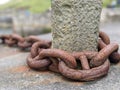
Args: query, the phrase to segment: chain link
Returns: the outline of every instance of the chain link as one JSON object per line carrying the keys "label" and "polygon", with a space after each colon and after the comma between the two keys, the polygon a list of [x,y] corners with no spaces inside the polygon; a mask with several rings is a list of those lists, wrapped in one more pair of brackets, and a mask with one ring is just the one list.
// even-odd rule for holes
{"label": "chain link", "polygon": [[10,46],[15,46],[15,45],[22,49],[31,48],[30,50],[31,50],[29,55],[27,58],[27,63],[30,68],[38,70],[48,70],[59,73],[66,77],[74,80],[85,81],[89,81],[94,80],[103,76],[107,74],[109,70],[110,64],[110,62],[114,63],[118,63],[120,60],[120,55],[118,52],[119,45],[115,43],[110,43],[110,40],[107,34],[101,31],[99,32],[98,51],[98,52],[89,51],[77,52],[70,53],[59,49],[51,49],[51,41],[42,40],[35,36],[30,36],[26,38],[24,38],[20,36],[15,34],[7,35],[1,35],[0,38],[2,42]]}

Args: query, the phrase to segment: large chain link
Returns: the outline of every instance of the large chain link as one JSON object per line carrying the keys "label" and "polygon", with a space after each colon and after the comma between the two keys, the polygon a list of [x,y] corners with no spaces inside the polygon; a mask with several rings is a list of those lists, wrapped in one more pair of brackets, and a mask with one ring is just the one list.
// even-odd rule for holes
{"label": "large chain link", "polygon": [[31,50],[29,55],[27,58],[27,63],[30,68],[38,70],[49,70],[55,72],[60,73],[64,76],[71,79],[76,80],[83,81],[87,81],[94,80],[103,76],[107,74],[109,70],[110,64],[110,62],[114,63],[118,63],[120,60],[120,55],[118,52],[119,45],[115,43],[110,43],[110,40],[107,34],[101,31],[100,31],[99,35],[98,48],[99,52],[87,51],[79,52],[75,52],[71,53],[58,49],[51,49],[51,41],[42,40],[35,36],[30,36],[26,38],[24,38],[20,36],[15,34],[9,35],[1,35],[0,38],[2,41],[2,43],[4,43],[10,46],[12,46],[16,45],[22,49],[31,48]]}
{"label": "large chain link", "polygon": [[31,36],[24,38],[19,35],[15,34],[10,34],[12,35],[1,35],[0,38],[2,41],[2,43],[7,44],[9,46],[15,46],[15,45],[22,49],[27,49],[31,48],[34,43],[37,42],[45,42],[51,44],[51,41],[43,40],[40,39],[36,36]]}

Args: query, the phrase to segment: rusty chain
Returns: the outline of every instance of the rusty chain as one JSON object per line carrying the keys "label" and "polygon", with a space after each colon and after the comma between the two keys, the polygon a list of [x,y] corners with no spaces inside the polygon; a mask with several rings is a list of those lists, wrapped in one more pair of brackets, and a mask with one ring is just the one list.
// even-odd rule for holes
{"label": "rusty chain", "polygon": [[98,52],[89,51],[77,52],[70,53],[59,49],[52,49],[51,46],[51,41],[42,40],[35,36],[30,36],[26,38],[24,38],[20,36],[15,34],[7,35],[1,35],[0,38],[2,42],[10,46],[17,46],[22,49],[31,48],[30,50],[31,50],[29,55],[27,58],[27,63],[30,68],[38,70],[49,70],[55,72],[60,73],[64,76],[73,80],[83,81],[87,81],[94,80],[103,76],[107,74],[109,70],[110,64],[110,62],[114,63],[118,63],[120,60],[120,55],[118,52],[119,45],[115,43],[110,43],[110,40],[107,34],[101,31],[99,32],[98,51]]}
{"label": "rusty chain", "polygon": [[15,46],[15,45],[22,49],[27,49],[31,47],[35,42],[45,42],[51,44],[51,41],[43,40],[42,40],[35,36],[31,36],[24,38],[21,36],[16,34],[12,34],[10,35],[1,35],[0,38],[2,41],[2,43],[7,44],[9,46]]}

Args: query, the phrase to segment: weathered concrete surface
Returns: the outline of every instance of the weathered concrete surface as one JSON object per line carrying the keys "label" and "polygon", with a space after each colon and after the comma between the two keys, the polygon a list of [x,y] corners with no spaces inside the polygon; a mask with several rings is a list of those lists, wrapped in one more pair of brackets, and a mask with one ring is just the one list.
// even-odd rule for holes
{"label": "weathered concrete surface", "polygon": [[112,66],[108,76],[103,78],[99,80],[88,83],[84,83],[71,81],[67,79],[62,77],[61,75],[50,72],[40,72],[32,70],[28,67],[27,66],[25,61],[27,54],[28,53],[19,53],[19,54],[6,57],[0,59],[0,90],[114,90],[112,89],[118,90],[120,89],[119,84],[120,86],[120,79],[119,81],[120,75],[119,76],[120,70],[120,66]]}
{"label": "weathered concrete surface", "polygon": [[[110,71],[108,76],[101,79],[100,80],[88,83],[74,82],[62,77],[61,75],[55,73],[49,72],[40,72],[32,70],[26,65],[26,58],[28,54],[29,53],[23,53],[21,52],[17,49],[9,48],[6,46],[0,46],[2,51],[7,51],[9,52],[6,52],[10,54],[8,57],[8,55],[1,58],[0,59],[0,90],[33,90],[80,90],[85,89],[92,90],[94,87],[97,90],[101,89],[105,86],[107,88],[109,88],[106,86],[112,84],[116,83],[117,80],[117,83],[119,79],[116,79],[114,78],[115,79],[114,82],[109,83],[112,76],[113,77],[114,77],[115,73],[119,73],[120,72],[119,68],[120,68],[118,64],[118,66],[114,66],[114,68]],[[12,51],[17,53],[12,55],[11,55],[11,50],[14,50]],[[119,78],[119,75],[117,75],[116,78],[118,77]],[[108,83],[106,84],[108,85],[104,85],[104,84]],[[103,84],[104,86],[102,86]],[[5,55],[5,52],[4,53]],[[98,87],[99,86],[101,87]]]}
{"label": "weathered concrete surface", "polygon": [[[16,48],[10,48],[7,46],[0,45],[0,90],[120,90],[120,63],[116,65],[112,65],[107,76],[95,81],[83,83],[84,82],[77,82],[69,80],[63,77],[59,74],[46,71],[44,72],[36,71],[29,68],[26,64],[26,58],[28,54],[27,52],[22,52]],[[119,40],[120,34],[120,29],[119,31],[120,25],[120,24],[110,24],[101,28],[101,29],[109,34],[111,38],[112,42],[113,42],[117,41],[120,45],[120,38]],[[44,36],[39,36],[42,37],[43,39],[48,37],[47,36],[46,34],[44,38]],[[49,33],[49,37],[48,40],[50,38],[50,34]]]}
{"label": "weathered concrete surface", "polygon": [[47,33],[49,34],[38,35],[38,38],[46,40],[52,40],[52,34],[51,33]]}
{"label": "weathered concrete surface", "polygon": [[102,6],[102,0],[52,0],[52,24],[53,42],[53,48],[57,48],[65,50],[70,52],[75,51],[89,50],[93,51],[97,51],[97,47],[98,35],[99,25],[100,17]]}

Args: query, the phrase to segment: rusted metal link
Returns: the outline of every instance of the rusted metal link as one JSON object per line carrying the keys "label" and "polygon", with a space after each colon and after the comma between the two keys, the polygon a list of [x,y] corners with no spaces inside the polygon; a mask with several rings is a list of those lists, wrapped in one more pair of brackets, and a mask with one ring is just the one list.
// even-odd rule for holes
{"label": "rusted metal link", "polygon": [[19,41],[18,46],[24,49],[27,48],[32,47],[33,43],[34,43],[42,40],[39,39],[35,36],[30,36],[24,39],[26,40],[24,42],[20,42]]}
{"label": "rusted metal link", "polygon": [[47,48],[45,49],[50,48],[50,45],[47,43],[43,41],[40,42],[36,42],[35,45],[34,43],[31,49],[31,54],[33,58],[38,55],[42,47],[43,48]]}
{"label": "rusted metal link", "polygon": [[[48,70],[50,70],[55,72],[59,72],[63,74],[65,76],[74,80],[87,81],[93,80],[97,78],[101,77],[107,74],[109,69],[109,62],[108,60],[104,62],[104,64],[99,66],[99,67],[92,68],[89,66],[89,62],[87,61],[92,61],[89,59],[92,59],[96,54],[97,56],[98,52],[76,52],[75,54],[75,51],[72,55],[64,51],[56,49],[42,49],[41,51],[40,49],[39,56],[36,57],[36,59],[30,61],[29,57],[27,61],[27,62],[30,67],[35,69],[35,67],[37,67],[36,69],[41,69],[41,68],[43,64],[41,64],[44,58],[45,59],[46,59],[50,61],[49,64],[47,64],[43,63],[45,64],[44,67],[45,68],[45,65],[47,65],[46,67],[54,67]],[[76,64],[76,60],[74,59],[79,59],[81,61],[81,65],[83,69],[84,70],[75,70],[77,65]],[[37,63],[33,63],[34,60],[38,60],[41,61]],[[53,61],[55,64],[54,66],[51,64]],[[56,58],[57,59],[52,59],[52,61],[51,62],[51,57],[52,58]],[[33,66],[34,66],[33,64],[36,64],[34,68]],[[55,61],[56,61],[58,62],[54,62]],[[59,59],[59,63],[58,61]],[[32,65],[31,64],[32,61]],[[59,69],[58,67],[59,65]]]}
{"label": "rusted metal link", "polygon": [[98,45],[99,50],[100,50],[107,46],[103,41],[104,40],[100,39],[99,38]]}
{"label": "rusted metal link", "polygon": [[[115,51],[110,54],[109,57],[110,62],[114,63],[118,63],[120,60],[120,53],[119,55],[118,50],[119,46]],[[99,39],[98,45],[100,50],[106,47],[108,45],[104,43],[103,40]]]}
{"label": "rusted metal link", "polygon": [[18,47],[19,47],[24,50],[24,49],[32,47],[32,43],[30,43],[25,41],[23,42],[18,42]]}
{"label": "rusted metal link", "polygon": [[72,68],[76,68],[77,66],[77,64],[75,58],[72,56],[73,55],[65,51],[57,49],[44,49],[40,51],[39,56],[40,58],[51,57],[55,58],[53,57],[58,58],[60,59],[58,60],[61,60],[65,62],[68,66]]}
{"label": "rusted metal link", "polygon": [[11,33],[10,38],[17,41],[18,42],[23,42],[24,40],[25,39],[21,36],[16,34],[12,34]]}
{"label": "rusted metal link", "polygon": [[46,70],[51,63],[51,62],[48,58],[44,59],[42,59],[39,57],[39,53],[43,48],[47,48],[45,49],[49,48],[50,48],[50,47],[49,43],[42,41],[40,42],[36,42],[36,43],[32,45],[31,52],[32,53],[28,56],[27,61],[28,65],[32,68],[42,70]]}
{"label": "rusted metal link", "polygon": [[[116,51],[118,50],[118,45],[114,43],[110,44],[110,40],[108,36],[103,32],[100,32],[100,37],[98,45],[99,45],[100,51],[98,52],[85,51],[83,52],[75,52],[71,54],[62,50],[54,49],[41,49],[44,47],[39,47],[40,42],[39,44],[38,42],[34,44],[31,50],[31,58],[34,58],[30,60],[29,61],[29,57],[27,61],[29,66],[32,68],[32,67],[38,69],[42,69],[43,67],[55,72],[59,72],[60,73],[66,77],[74,80],[87,81],[94,80],[107,74],[109,69],[110,64],[108,60],[106,59],[109,57],[113,57],[117,54],[119,57],[118,57],[113,58],[118,60],[120,57]],[[83,70],[78,70],[76,69],[77,65],[76,60],[79,60],[81,62],[81,66]],[[35,65],[35,62],[33,65],[33,61],[36,61],[40,61]],[[45,61],[46,60],[47,62],[43,64],[41,64]],[[44,58],[45,60],[43,60]],[[31,63],[32,61],[32,65]],[[37,64],[39,63],[39,65]]]}
{"label": "rusted metal link", "polygon": [[86,56],[83,54],[79,56],[79,61],[80,59],[81,65],[83,70],[87,70],[90,69],[89,63]]}
{"label": "rusted metal link", "polygon": [[[30,68],[38,70],[49,70],[55,72],[60,73],[64,76],[71,79],[76,80],[83,81],[87,81],[94,80],[103,76],[107,74],[109,69],[110,64],[108,58],[109,58],[111,62],[116,63],[120,61],[120,54],[116,51],[118,51],[118,44],[114,43],[112,43],[111,45],[110,40],[107,34],[101,31],[99,33],[99,40],[98,44],[99,52],[88,51],[78,52],[69,53],[65,51],[57,49],[50,49],[52,44],[51,41],[42,40],[35,36],[30,36],[26,38],[24,38],[20,36],[15,34],[9,35],[4,35],[0,36],[0,38],[4,44],[5,43],[11,46],[16,45],[21,48],[24,49],[32,47],[29,55],[27,58],[27,63]],[[79,59],[80,63],[78,64],[77,62]],[[78,67],[81,68],[81,70],[78,70]]]}
{"label": "rusted metal link", "polygon": [[10,46],[14,46],[15,45],[22,49],[24,49],[32,47],[32,46],[34,43],[39,41],[40,42],[45,42],[49,44],[51,47],[51,41],[43,40],[42,40],[35,36],[30,36],[26,38],[24,38],[19,35],[15,34],[10,34],[12,35],[1,35],[0,38],[2,42],[3,43],[4,43]]}
{"label": "rusted metal link", "polygon": [[89,81],[94,80],[103,76],[107,74],[109,69],[110,64],[108,60],[106,60],[104,64],[98,67],[92,68],[93,69],[83,70],[78,70],[72,69],[69,67],[62,61],[59,62],[59,70],[63,76],[64,76],[73,80],[82,81]]}
{"label": "rusted metal link", "polygon": [[11,46],[14,45],[15,45],[19,42],[25,41],[24,40],[24,38],[16,34],[13,34],[9,35],[1,35],[0,37],[3,43],[7,43],[6,44]]}
{"label": "rusted metal link", "polygon": [[98,53],[90,62],[91,67],[94,67],[102,65],[110,55],[111,54],[118,49],[119,46],[117,45],[119,44],[113,43],[111,44],[110,44],[105,47],[98,52]]}
{"label": "rusted metal link", "polygon": [[39,58],[39,56],[37,56],[34,58],[33,59],[31,53],[27,58],[27,63],[30,68],[38,70],[44,70],[48,69],[48,67],[51,63],[51,62],[48,58],[42,59]]}
{"label": "rusted metal link", "polygon": [[59,60],[63,60],[66,64],[72,68],[78,67],[77,66],[75,59],[71,54],[66,52],[62,50],[54,49],[46,49],[48,50],[44,49],[44,50],[39,53],[41,54],[39,54],[41,58],[48,57],[50,57],[50,59],[52,62],[53,63],[49,66],[49,70],[56,72],[59,72],[58,66],[59,62]]}
{"label": "rusted metal link", "polygon": [[44,41],[40,39],[36,36],[30,36],[26,38],[27,43],[28,42],[32,42],[33,43],[39,41]]}
{"label": "rusted metal link", "polygon": [[[41,68],[44,64],[44,69],[46,64],[46,66],[47,67],[51,65],[51,62],[48,62],[50,63],[46,62],[47,63],[49,64],[47,64],[43,63],[42,60],[43,62],[42,58],[43,59],[49,58],[49,60],[52,60],[48,57],[62,58],[60,59],[59,60],[59,64],[58,62],[56,63],[55,61],[56,65],[51,70],[55,72],[59,72],[63,74],[62,75],[66,76],[68,78],[75,80],[86,81],[95,80],[95,79],[103,76],[107,74],[109,69],[109,62],[108,60],[102,65],[101,66],[90,69],[90,67],[89,67],[87,58],[90,59],[96,55],[97,54],[99,53],[95,52],[86,52],[82,53],[84,52],[73,53],[73,55],[72,56],[73,56],[77,59],[80,59],[82,65],[81,65],[83,69],[84,70],[75,70],[76,65],[77,64],[72,63],[76,61],[75,60],[74,58],[66,52],[61,50],[55,49],[42,49],[41,51],[40,49],[39,56],[37,56],[36,61],[38,57],[38,61],[33,63],[33,62],[35,59],[30,61],[30,59],[27,60],[28,65],[32,68],[37,69],[41,69]],[[59,66],[59,70],[55,70],[53,69],[57,69],[58,65]],[[72,67],[71,69],[71,64],[72,66],[74,64],[74,68]],[[71,63],[68,61],[72,61]],[[46,60],[47,62],[48,60],[48,59]],[[64,60],[63,62],[61,61]],[[32,66],[31,64],[32,61]],[[88,56],[85,56],[86,55]]]}
{"label": "rusted metal link", "polygon": [[72,54],[75,58],[76,60],[79,59],[81,61],[82,69],[86,70],[84,69],[90,69],[91,64],[89,67],[89,63],[91,59],[95,57],[98,53],[99,52],[89,51],[84,51],[82,52],[75,52]]}
{"label": "rusted metal link", "polygon": [[99,36],[105,44],[108,44],[106,45],[110,44],[110,39],[108,35],[104,32],[100,31],[99,34]]}
{"label": "rusted metal link", "polygon": [[11,34],[9,37],[9,39],[7,39],[6,38],[5,43],[11,46],[19,44],[17,43],[19,42],[23,42],[24,40],[24,38],[19,35],[15,34]]}
{"label": "rusted metal link", "polygon": [[[48,58],[49,59],[49,63],[50,63],[52,64],[47,64],[47,63],[43,66],[45,67],[45,65],[49,65],[46,67],[49,67],[49,70],[56,72],[59,72],[58,68],[58,64],[59,60],[63,60],[68,66],[72,68],[76,68],[77,66],[76,60],[75,59],[71,54],[66,52],[62,50],[54,49],[41,49],[39,53],[39,57],[38,55],[36,59],[36,57],[32,60],[32,58],[31,60],[32,56],[29,56],[27,60],[28,65],[32,68],[33,68],[33,66],[35,68],[37,65],[36,63],[35,67],[34,66],[33,64],[35,63],[32,63],[36,61],[40,64],[39,65],[41,65],[40,62],[41,61],[45,62],[43,60],[43,59],[47,59],[48,62]],[[33,55],[34,56],[36,56],[36,52],[35,54],[34,52]],[[31,49],[32,51],[33,52],[35,51]],[[39,66],[40,69],[41,66]],[[38,61],[39,59],[39,63]]]}
{"label": "rusted metal link", "polygon": [[44,40],[40,39],[36,36],[30,36],[26,38],[27,43],[28,42],[31,42],[32,44],[36,42],[45,42],[49,44],[51,47],[51,41],[47,40]]}
{"label": "rusted metal link", "polygon": [[10,35],[1,35],[0,38],[2,41],[2,43],[5,43],[5,40],[10,38]]}
{"label": "rusted metal link", "polygon": [[35,36],[30,36],[24,39],[26,40],[24,42],[20,42],[19,41],[18,46],[24,49],[27,48],[32,47],[32,45],[36,42],[44,42],[48,43],[51,47],[51,41],[43,40],[42,40]]}
{"label": "rusted metal link", "polygon": [[109,57],[110,62],[113,63],[118,63],[120,60],[120,54],[117,52],[113,52],[115,53],[112,53]]}
{"label": "rusted metal link", "polygon": [[52,58],[54,57],[48,59],[52,60],[50,61],[52,62],[49,66],[49,70],[53,72],[60,73],[58,67],[59,62],[58,58]]}
{"label": "rusted metal link", "polygon": [[[92,59],[93,58],[100,53],[96,52],[93,52],[87,51],[85,52],[74,52],[73,55],[75,58],[80,60],[81,61],[81,65],[83,70],[78,70],[72,69],[65,64],[66,63],[60,62],[59,65],[59,69],[62,74],[62,75],[66,76],[66,77],[74,80],[87,81],[94,80],[107,74],[109,69],[109,65],[110,66],[108,59],[106,62],[106,59],[104,63],[103,61],[103,64],[99,66],[93,68],[88,65],[90,65],[88,61],[91,61]],[[82,56],[83,56],[86,58],[78,58]],[[83,67],[84,65],[84,69]]]}

